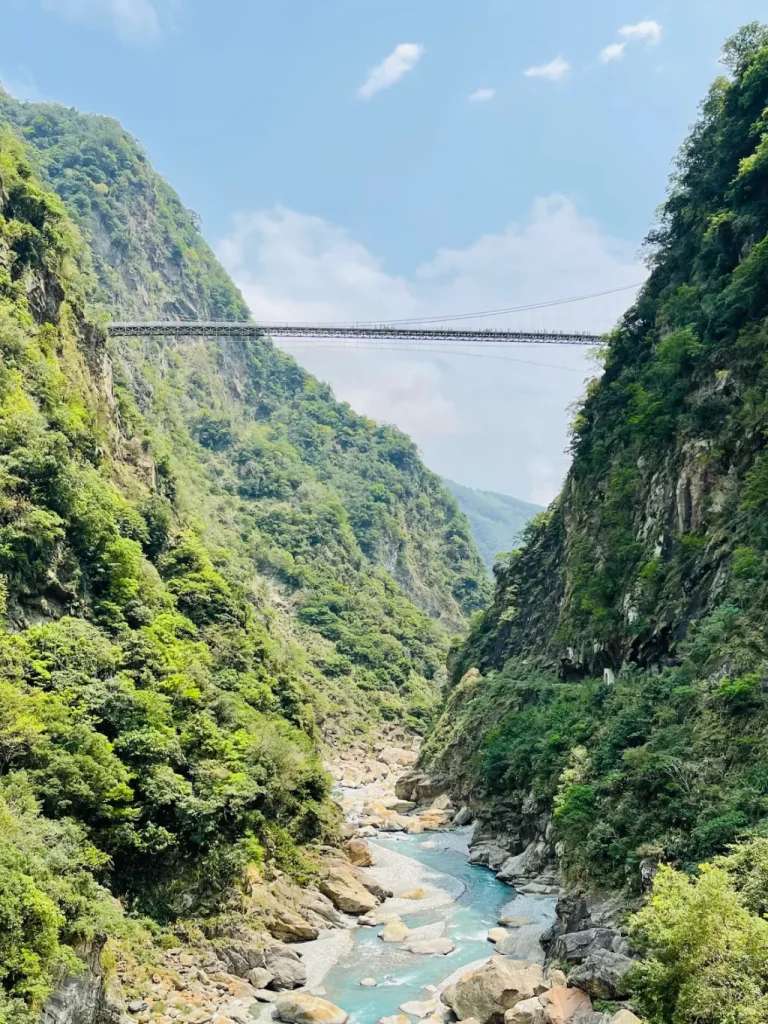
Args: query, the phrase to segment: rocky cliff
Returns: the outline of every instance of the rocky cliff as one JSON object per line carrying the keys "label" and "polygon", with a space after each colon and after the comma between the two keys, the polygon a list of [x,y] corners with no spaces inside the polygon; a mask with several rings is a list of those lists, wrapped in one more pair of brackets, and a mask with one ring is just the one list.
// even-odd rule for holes
{"label": "rocky cliff", "polygon": [[523,549],[497,568],[495,598],[452,657],[452,687],[447,706],[425,749],[425,762],[504,818],[505,806],[514,819],[526,803],[553,814],[553,837],[564,865],[572,874],[640,885],[639,865],[649,857],[693,864],[747,830],[764,828],[768,806],[764,772],[765,676],[768,663],[765,629],[767,587],[768,431],[768,272],[768,50],[764,28],[750,26],[727,44],[724,59],[730,75],[717,79],[680,154],[667,201],[647,243],[651,275],[638,300],[607,341],[603,376],[591,384],[573,425],[573,465],[559,499],[528,529]]}

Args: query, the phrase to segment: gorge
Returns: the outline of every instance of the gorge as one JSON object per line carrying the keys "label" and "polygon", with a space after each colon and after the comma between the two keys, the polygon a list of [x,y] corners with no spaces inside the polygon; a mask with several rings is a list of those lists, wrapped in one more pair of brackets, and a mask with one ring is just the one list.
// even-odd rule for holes
{"label": "gorge", "polygon": [[277,1013],[287,1022],[542,1024],[755,1024],[768,1020],[768,529],[768,29],[752,23],[725,44],[724,65],[685,144],[649,247],[650,279],[605,344],[603,375],[591,382],[573,425],[572,466],[559,498],[525,527],[521,547],[496,562],[494,592],[466,519],[443,481],[423,465],[409,437],[358,415],[264,337],[231,343],[107,337],[107,317],[245,319],[249,311],[176,195],[118,123],[51,104],[23,103],[0,91],[0,1024],[242,1024]]}

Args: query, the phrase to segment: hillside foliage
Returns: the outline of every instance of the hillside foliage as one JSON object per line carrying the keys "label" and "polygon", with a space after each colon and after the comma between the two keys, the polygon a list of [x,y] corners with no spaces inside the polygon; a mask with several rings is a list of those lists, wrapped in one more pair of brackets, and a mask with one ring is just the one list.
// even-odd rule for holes
{"label": "hillside foliage", "polygon": [[425,749],[424,759],[503,821],[510,808],[533,807],[552,817],[558,853],[570,879],[640,891],[643,866],[662,864],[651,897],[632,923],[634,941],[644,958],[634,978],[636,1003],[652,1024],[757,1024],[768,1018],[765,844],[768,833],[768,645],[765,638],[768,590],[768,28],[752,23],[727,42],[722,56],[729,74],[716,80],[680,153],[658,224],[648,237],[649,278],[637,301],[608,339],[602,377],[590,385],[573,427],[573,465],[560,497],[527,528],[524,545],[497,567],[495,601],[474,622],[467,642],[453,650],[451,694]]}
{"label": "hillside foliage", "polygon": [[133,915],[146,915],[153,927],[237,906],[239,878],[249,863],[304,880],[313,872],[313,848],[336,838],[338,821],[321,761],[324,740],[374,730],[385,720],[424,730],[443,679],[448,633],[485,599],[485,577],[464,517],[406,437],[357,415],[264,338],[232,343],[109,342],[99,324],[110,311],[138,315],[246,316],[241,297],[205,245],[191,216],[117,124],[49,105],[24,105],[0,96],[0,338],[0,874],[0,1019],[24,1021],[38,1010],[55,979],[78,963],[73,950],[96,933],[119,934]]}

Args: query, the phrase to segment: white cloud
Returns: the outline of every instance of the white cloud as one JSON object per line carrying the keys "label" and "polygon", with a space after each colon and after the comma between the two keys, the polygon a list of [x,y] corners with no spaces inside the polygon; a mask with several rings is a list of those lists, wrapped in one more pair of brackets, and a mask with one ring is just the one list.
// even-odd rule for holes
{"label": "white cloud", "polygon": [[479,103],[491,101],[496,96],[496,90],[493,88],[482,87],[484,88],[479,88],[469,94],[468,99],[470,102]]}
{"label": "white cloud", "polygon": [[645,20],[635,23],[622,26],[619,30],[619,35],[629,40],[634,40],[646,42],[650,44],[657,44],[661,39],[663,30],[661,24],[654,20]]}
{"label": "white cloud", "polygon": [[43,0],[44,9],[61,15],[69,19],[92,24],[97,21],[106,22],[124,39],[135,42],[148,42],[158,38],[161,31],[161,22],[159,10],[155,0]]}
{"label": "white cloud", "polygon": [[[641,280],[645,274],[632,246],[605,233],[597,223],[582,215],[568,197],[556,195],[536,198],[524,223],[512,223],[461,248],[440,248],[409,276],[388,272],[374,254],[339,225],[280,206],[236,215],[231,232],[216,245],[219,257],[241,287],[256,320],[338,322],[430,316],[504,307],[604,290]],[[569,306],[560,306],[502,318],[505,323],[527,327],[526,317],[545,327],[574,326],[599,330],[609,328],[626,304],[626,294]]]}
{"label": "white cloud", "polygon": [[400,43],[395,48],[382,62],[370,70],[367,78],[358,90],[358,97],[362,99],[369,99],[378,92],[395,84],[406,74],[414,68],[424,54],[424,47],[417,43]]}
{"label": "white cloud", "polygon": [[[480,237],[464,247],[441,248],[409,274],[394,273],[344,228],[321,218],[280,207],[241,213],[216,248],[218,254],[241,288],[257,321],[342,322],[426,317],[513,306],[619,288],[642,280],[646,273],[631,244],[611,236],[566,198],[558,195],[536,199],[526,217]],[[425,351],[406,343],[372,346],[308,341],[283,343],[313,374],[331,383],[339,396],[365,415],[397,425],[412,435],[432,468],[459,481],[545,502],[554,496],[567,466],[568,406],[581,394],[583,378],[593,372],[583,349],[518,346]],[[632,300],[631,290],[592,300],[477,321],[477,325],[602,331],[608,329]]]}
{"label": "white cloud", "polygon": [[626,42],[614,42],[603,48],[599,54],[601,62],[606,63],[621,60],[625,54]]}
{"label": "white cloud", "polygon": [[527,68],[524,72],[525,76],[529,77],[542,78],[554,81],[562,79],[570,70],[571,66],[563,57],[558,56],[547,64],[534,66]]}

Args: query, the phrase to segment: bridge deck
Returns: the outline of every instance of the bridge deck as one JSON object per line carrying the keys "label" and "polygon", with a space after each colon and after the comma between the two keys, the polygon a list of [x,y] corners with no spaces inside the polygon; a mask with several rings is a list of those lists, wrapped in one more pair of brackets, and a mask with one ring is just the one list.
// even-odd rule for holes
{"label": "bridge deck", "polygon": [[385,325],[342,325],[257,324],[249,321],[157,321],[153,322],[113,322],[108,325],[108,333],[115,337],[142,336],[181,337],[253,337],[268,335],[280,338],[302,337],[307,338],[335,338],[385,340],[420,340],[493,343],[531,343],[559,345],[594,346],[603,342],[601,336],[585,332],[545,331],[482,330],[466,328],[389,327]]}

